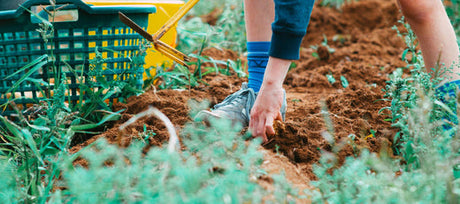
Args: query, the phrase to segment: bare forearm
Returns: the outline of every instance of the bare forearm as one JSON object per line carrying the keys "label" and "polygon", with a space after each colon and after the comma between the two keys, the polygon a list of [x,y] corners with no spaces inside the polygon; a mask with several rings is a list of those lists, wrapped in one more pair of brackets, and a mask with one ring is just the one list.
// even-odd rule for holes
{"label": "bare forearm", "polygon": [[251,112],[251,117],[250,121],[249,128],[252,132],[253,136],[259,136],[263,137],[264,141],[267,141],[267,134],[271,135],[275,134],[273,127],[273,120],[283,120],[280,110],[282,106],[283,101],[284,93],[282,86],[290,65],[290,60],[281,59],[272,57],[270,57],[266,70],[264,77],[263,83],[260,90]]}
{"label": "bare forearm", "polygon": [[281,58],[270,57],[265,73],[263,82],[262,87],[261,89],[270,87],[271,88],[281,88],[285,78],[290,66],[291,62],[290,60],[280,59]]}

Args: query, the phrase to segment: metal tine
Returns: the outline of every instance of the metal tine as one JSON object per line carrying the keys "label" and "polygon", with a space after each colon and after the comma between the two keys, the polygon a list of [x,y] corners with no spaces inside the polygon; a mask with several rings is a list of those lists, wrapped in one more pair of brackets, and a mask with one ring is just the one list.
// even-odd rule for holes
{"label": "metal tine", "polygon": [[119,11],[119,16],[120,20],[142,36],[153,43],[155,48],[161,53],[172,59],[178,63],[189,68],[189,64],[185,63],[191,61],[191,58],[179,51],[165,43],[159,40],[163,35],[173,27],[195,4],[199,2],[199,0],[190,0],[176,13],[153,35],[150,34],[130,19],[125,15]]}
{"label": "metal tine", "polygon": [[161,41],[157,41],[158,46],[164,47],[166,49],[175,55],[180,56],[180,58],[181,58],[185,61],[190,61],[191,59],[190,57],[177,50],[165,43]]}
{"label": "metal tine", "polygon": [[176,56],[166,51],[161,49],[156,49],[159,51],[163,54],[171,59],[173,59],[175,62],[187,67],[189,67],[185,62]]}
{"label": "metal tine", "polygon": [[155,48],[161,53],[167,56],[175,61],[180,64],[184,66],[189,67],[185,60],[180,56],[175,55],[175,53],[168,49],[158,44],[154,44],[156,45]]}

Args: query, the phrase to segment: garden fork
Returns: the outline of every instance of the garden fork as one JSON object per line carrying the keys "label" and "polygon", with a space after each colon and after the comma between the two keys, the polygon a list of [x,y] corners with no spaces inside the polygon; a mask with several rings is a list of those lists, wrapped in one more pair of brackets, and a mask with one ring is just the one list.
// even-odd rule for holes
{"label": "garden fork", "polygon": [[170,30],[177,22],[200,0],[189,0],[186,4],[167,21],[155,34],[151,35],[141,27],[134,22],[125,15],[119,11],[119,17],[122,22],[137,32],[146,39],[151,42],[152,42],[156,50],[182,65],[188,67],[187,61],[188,63],[191,58],[186,55],[165,43],[160,40],[166,32]]}

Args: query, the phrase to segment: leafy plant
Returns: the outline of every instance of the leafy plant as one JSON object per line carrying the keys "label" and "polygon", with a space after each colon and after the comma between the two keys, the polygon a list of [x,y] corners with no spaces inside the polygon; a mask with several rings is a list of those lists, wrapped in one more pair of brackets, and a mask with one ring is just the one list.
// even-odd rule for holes
{"label": "leafy plant", "polygon": [[[256,139],[246,143],[239,133],[241,128],[230,125],[230,121],[221,120],[213,121],[210,127],[197,123],[191,123],[186,126],[181,137],[184,148],[171,151],[167,148],[153,147],[144,156],[142,151],[144,147],[142,142],[135,142],[125,149],[109,144],[104,140],[97,141],[94,146],[81,151],[81,156],[88,161],[89,165],[87,168],[72,166],[73,158],[66,159],[62,164],[63,178],[60,185],[67,188],[55,192],[50,200],[56,202],[122,202],[131,203],[136,202],[159,203],[237,203],[248,202],[259,203],[269,194],[274,193],[261,187],[257,182],[257,178],[264,174],[260,169],[262,155],[257,149],[261,141]],[[274,178],[277,191],[274,202],[286,202],[295,197],[295,192],[286,182],[283,175]],[[138,115],[146,115],[142,113]]]}
{"label": "leafy plant", "polygon": [[[331,54],[335,53],[335,49],[330,47],[328,44],[328,40],[326,35],[323,34],[323,42],[318,46],[319,45],[314,45],[310,46],[311,48],[315,50],[316,51],[312,53],[312,56],[320,60],[327,60],[328,57],[329,59],[329,54]],[[319,53],[320,51],[320,49],[324,49],[327,53],[326,53],[327,55],[325,56],[321,56],[323,55]],[[321,59],[324,58],[326,59]]]}
{"label": "leafy plant", "polygon": [[452,137],[448,132],[439,132],[440,123],[432,120],[429,113],[433,111],[434,102],[431,94],[426,95],[420,90],[416,105],[408,112],[407,123],[410,130],[405,143],[404,151],[406,155],[411,155],[414,161],[410,162],[406,159],[396,159],[389,157],[388,152],[382,152],[378,155],[364,150],[358,158],[349,157],[341,168],[336,168],[337,161],[335,156],[336,152],[323,152],[319,164],[314,166],[314,171],[320,180],[310,183],[319,190],[306,191],[308,195],[312,196],[312,203],[368,203],[372,202],[387,203],[448,203],[457,202],[460,197],[460,180],[455,178],[453,174],[459,154],[459,144],[457,136]]}
{"label": "leafy plant", "polygon": [[[202,0],[193,8],[185,19],[179,23],[178,28],[179,37],[180,41],[178,49],[186,53],[190,53],[201,48],[204,42],[205,47],[213,47],[230,49],[242,53],[246,50],[246,37],[244,17],[243,4],[243,0],[232,0],[228,1],[220,0]],[[220,9],[221,8],[230,8],[228,9],[224,9],[220,15],[216,16],[217,20],[215,25],[211,25],[201,20],[200,16],[207,14],[216,9]]]}
{"label": "leafy plant", "polygon": [[15,178],[17,178],[15,174],[14,166],[8,162],[8,161],[4,156],[6,155],[0,155],[0,180],[3,182],[0,182],[0,200],[4,203],[14,203],[15,199],[16,201],[20,195],[19,194],[17,189],[21,187],[17,185]]}
{"label": "leafy plant", "polygon": [[333,84],[337,81],[336,80],[333,76],[332,73],[330,73],[326,75],[327,78],[330,83]]}
{"label": "leafy plant", "polygon": [[[186,67],[179,64],[175,64],[172,69],[168,70],[164,67],[157,67],[155,76],[153,80],[161,79],[159,86],[162,89],[179,89],[196,87],[201,84],[206,84],[206,82],[202,80],[203,77],[210,74],[222,74],[229,75],[231,74],[230,70],[234,71],[238,76],[243,77],[247,75],[242,69],[243,66],[240,60],[236,61],[230,60],[225,61],[219,60],[215,60],[210,57],[191,54],[197,61],[189,63],[194,70],[192,71]],[[213,66],[203,66],[206,64]]]}
{"label": "leafy plant", "polygon": [[[79,112],[79,115],[85,120],[93,122],[97,122],[99,121],[108,114],[112,114],[111,108],[114,98],[123,103],[129,96],[138,95],[144,91],[137,88],[138,80],[134,74],[130,73],[126,70],[122,73],[118,73],[116,71],[104,66],[105,62],[111,58],[103,58],[102,54],[96,46],[95,51],[96,55],[93,60],[89,60],[89,69],[88,76],[84,76],[84,70],[75,70],[67,64],[67,69],[71,70],[76,77],[79,88],[80,95],[78,103],[72,104],[71,109]],[[139,53],[131,58],[131,69],[134,70],[143,69],[143,61],[145,54],[145,47],[139,46],[142,48]],[[102,73],[109,72],[117,73],[114,77],[109,78]],[[123,55],[124,54],[108,49],[102,48],[104,51],[115,52],[119,55]]]}
{"label": "leafy plant", "polygon": [[325,6],[334,7],[337,9],[338,9],[344,5],[346,3],[352,2],[352,0],[321,0],[320,3],[321,6]]}
{"label": "leafy plant", "polygon": [[341,79],[341,83],[344,88],[347,88],[349,85],[349,83],[347,79],[345,78],[347,77],[341,76],[340,79]]}
{"label": "leafy plant", "polygon": [[[393,147],[396,153],[399,154],[399,145],[404,134],[408,135],[410,130],[407,124],[408,115],[406,114],[406,110],[414,108],[418,99],[417,91],[424,93],[434,92],[434,88],[444,79],[439,77],[450,69],[439,66],[434,70],[433,69],[434,74],[430,74],[425,71],[425,69],[421,52],[416,50],[417,44],[415,35],[408,24],[404,22],[402,18],[399,22],[405,25],[407,32],[403,33],[397,30],[398,35],[404,38],[407,46],[402,55],[402,58],[407,64],[406,68],[402,68],[398,69],[388,76],[390,79],[386,88],[384,97],[391,102],[391,106],[384,108],[380,111],[387,110],[391,111],[390,121],[392,122],[393,126],[399,128],[400,130],[395,136],[393,140]],[[411,75],[407,77],[403,77],[403,69],[411,69]],[[433,115],[433,117],[439,117],[444,114],[439,111],[438,105],[434,107],[438,110]],[[409,52],[413,56],[408,59],[407,56]]]}
{"label": "leafy plant", "polygon": [[459,35],[460,37],[460,1],[458,0],[447,0],[446,7],[446,11],[456,32],[458,38]]}

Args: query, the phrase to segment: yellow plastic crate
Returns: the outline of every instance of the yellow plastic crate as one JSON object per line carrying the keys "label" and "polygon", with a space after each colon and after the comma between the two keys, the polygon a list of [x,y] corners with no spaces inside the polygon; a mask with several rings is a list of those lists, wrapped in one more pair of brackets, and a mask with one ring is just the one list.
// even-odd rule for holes
{"label": "yellow plastic crate", "polygon": [[[120,5],[155,5],[157,9],[156,13],[149,15],[149,22],[147,30],[149,33],[153,34],[161,28],[167,21],[171,17],[184,5],[184,1],[172,0],[122,0],[84,0],[85,3],[90,4],[97,6]],[[146,63],[144,67],[146,69],[163,65],[168,66],[172,65],[173,62],[174,61],[157,51],[153,47],[147,51],[147,55],[145,58]],[[173,47],[177,47],[177,31],[174,27],[166,33],[160,40]],[[151,76],[155,76],[155,69],[151,69],[150,72]],[[144,80],[148,79],[147,75],[148,74],[144,73]]]}

